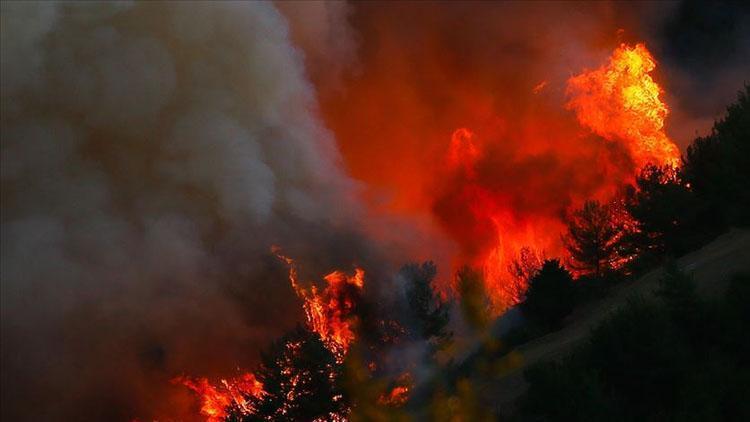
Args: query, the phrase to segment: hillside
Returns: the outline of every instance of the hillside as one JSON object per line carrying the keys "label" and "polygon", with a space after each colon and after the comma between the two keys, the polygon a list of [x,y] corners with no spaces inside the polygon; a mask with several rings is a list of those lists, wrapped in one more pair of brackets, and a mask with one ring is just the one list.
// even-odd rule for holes
{"label": "hillside", "polygon": [[[651,296],[657,288],[663,269],[659,268],[650,272],[634,281],[617,286],[603,299],[577,310],[566,320],[564,328],[533,340],[518,347],[494,365],[500,371],[493,371],[490,377],[485,371],[476,375],[474,381],[482,403],[500,414],[507,414],[512,411],[515,401],[528,388],[523,373],[526,368],[539,361],[560,358],[570,351],[574,346],[587,337],[593,327],[597,325],[608,315],[619,308],[633,295]],[[726,289],[728,277],[738,272],[750,271],[750,230],[734,229],[700,249],[684,256],[677,260],[677,264],[680,269],[694,278],[698,294],[705,297],[712,297],[722,293]]]}

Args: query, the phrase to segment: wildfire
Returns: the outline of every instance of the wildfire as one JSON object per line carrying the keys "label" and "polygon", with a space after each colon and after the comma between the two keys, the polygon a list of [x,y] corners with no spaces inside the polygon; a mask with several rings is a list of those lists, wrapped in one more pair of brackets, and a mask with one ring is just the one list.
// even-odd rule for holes
{"label": "wildfire", "polygon": [[[353,275],[348,275],[341,271],[336,270],[323,277],[327,285],[322,291],[312,283],[308,289],[300,283],[297,266],[294,260],[281,254],[279,247],[273,247],[272,251],[289,266],[289,280],[294,290],[303,301],[308,326],[322,338],[328,348],[342,361],[351,343],[355,338],[353,328],[356,318],[353,314],[357,295],[364,285],[364,270],[356,267]],[[244,415],[252,414],[254,410],[249,402],[249,397],[259,397],[264,394],[263,385],[252,373],[245,373],[241,377],[220,380],[219,385],[214,385],[206,378],[176,377],[172,382],[185,386],[197,394],[201,402],[200,413],[206,417],[208,422],[222,422],[228,415],[229,409],[234,408]],[[292,349],[299,348],[298,344],[290,343],[285,346]],[[293,379],[293,385],[298,381]]]}
{"label": "wildfire", "polygon": [[194,378],[183,376],[175,378],[172,382],[187,387],[199,396],[201,403],[200,413],[206,417],[207,422],[221,422],[228,416],[227,411],[233,407],[243,414],[251,414],[253,410],[248,401],[248,397],[260,397],[263,393],[263,386],[252,373],[244,373],[241,377],[220,380],[218,385],[211,384],[207,378]]}
{"label": "wildfire", "polygon": [[[503,128],[486,130],[480,135],[465,127],[454,129],[446,154],[447,175],[440,178],[445,189],[438,198],[436,208],[450,235],[462,242],[464,249],[460,264],[469,264],[481,270],[494,312],[498,314],[523,299],[528,278],[541,263],[540,257],[546,253],[557,255],[565,253],[559,238],[565,227],[560,216],[573,206],[593,197],[603,202],[609,202],[620,184],[633,177],[636,169],[650,163],[676,166],[679,162],[679,150],[663,131],[668,108],[660,99],[661,89],[650,75],[656,67],[656,62],[643,44],[632,46],[622,45],[615,49],[608,63],[598,69],[585,72],[568,80],[569,108],[573,109],[580,124],[611,142],[621,143],[636,166],[622,165],[604,152],[591,157],[599,161],[588,163],[599,172],[588,185],[568,183],[566,179],[574,181],[583,170],[580,163],[551,177],[544,176],[550,165],[564,162],[577,154],[589,151],[592,147],[578,142],[575,132],[564,134],[560,140],[565,144],[549,142],[547,149],[530,145],[541,145],[558,134],[545,133],[540,136],[528,128],[509,139]],[[521,169],[528,162],[538,159],[541,164],[528,171],[520,170],[514,174],[513,183],[499,179],[504,173],[494,171],[498,165],[503,165],[501,152],[516,153],[515,162]],[[564,192],[567,203],[545,208],[546,202],[537,198]],[[515,141],[523,145],[517,149],[503,149],[499,142]],[[543,81],[533,88],[535,94],[545,89],[547,82]],[[539,116],[530,127],[543,124],[548,117]],[[542,153],[554,158],[544,163],[538,158]]]}
{"label": "wildfire", "polygon": [[664,131],[664,122],[669,110],[659,97],[663,91],[649,74],[656,68],[656,62],[644,44],[640,43],[633,47],[623,44],[615,50],[607,64],[595,70],[585,72],[568,80],[568,93],[571,98],[567,106],[574,110],[580,123],[608,140],[625,142],[637,166],[641,167],[649,163],[660,165],[668,164],[675,166],[679,165],[680,152],[677,147],[667,136]]}
{"label": "wildfire", "polygon": [[282,255],[278,247],[273,247],[272,251],[289,266],[289,280],[296,293],[304,302],[303,306],[308,324],[311,330],[319,334],[331,351],[341,358],[346,354],[349,346],[355,338],[353,327],[357,317],[352,314],[356,303],[355,299],[364,286],[364,270],[356,267],[352,276],[338,270],[331,272],[323,277],[327,285],[322,291],[315,284],[311,284],[309,288],[305,288],[300,282],[296,264],[293,259]]}
{"label": "wildfire", "polygon": [[486,152],[481,140],[469,128],[458,128],[453,132],[447,155],[448,172],[454,176],[460,178],[459,191],[454,193],[453,200],[468,208],[468,233],[462,232],[456,235],[476,239],[487,239],[488,248],[476,251],[468,259],[473,266],[481,269],[486,288],[489,294],[494,313],[498,314],[519,302],[526,291],[526,280],[514,273],[510,265],[519,259],[523,259],[522,253],[534,255],[553,248],[557,238],[551,234],[559,231],[560,222],[541,216],[529,218],[516,212],[508,203],[507,199],[503,193],[488,189],[478,178],[478,165]]}

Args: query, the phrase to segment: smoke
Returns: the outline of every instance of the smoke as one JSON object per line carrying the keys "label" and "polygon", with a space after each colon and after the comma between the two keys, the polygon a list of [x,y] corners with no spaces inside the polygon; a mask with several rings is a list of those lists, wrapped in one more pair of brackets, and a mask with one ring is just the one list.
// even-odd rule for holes
{"label": "smoke", "polygon": [[358,228],[362,213],[356,199],[358,187],[343,171],[335,141],[318,117],[315,90],[306,77],[303,55],[292,45],[285,20],[272,4],[255,2],[199,3],[102,3],[2,2],[2,416],[10,420],[120,420],[128,418],[176,417],[184,420],[198,412],[174,415],[174,408],[189,410],[189,394],[168,383],[175,374],[230,375],[234,367],[249,368],[264,344],[301,319],[301,306],[287,282],[283,266],[268,251],[272,244],[280,245],[312,272],[325,271],[373,256]]}
{"label": "smoke", "polygon": [[[556,3],[422,2],[382,3],[364,2],[351,5],[350,23],[356,31],[358,73],[346,74],[340,90],[320,90],[323,117],[335,133],[352,176],[366,182],[371,201],[396,214],[413,216],[440,238],[455,241],[458,252],[443,252],[450,258],[439,261],[443,283],[449,279],[451,267],[467,263],[480,266],[490,247],[497,246],[496,257],[525,246],[546,251],[549,257],[564,253],[560,241],[562,215],[585,199],[609,200],[623,182],[631,180],[639,163],[626,148],[611,139],[604,140],[576,122],[574,111],[567,108],[566,86],[571,77],[603,66],[620,43],[632,45],[643,41],[658,62],[652,78],[667,91],[662,96],[671,112],[666,117],[666,130],[683,149],[698,129],[708,130],[713,116],[721,113],[743,81],[736,77],[746,65],[744,18],[736,17],[724,38],[733,40],[733,58],[725,63],[717,59],[711,78],[730,98],[695,83],[703,78],[699,58],[679,62],[682,53],[664,53],[676,34],[686,36],[680,28],[692,27],[683,16],[669,32],[670,15],[687,4],[595,2]],[[452,171],[445,158],[450,154],[451,138],[458,128],[470,131],[482,152],[469,179],[462,171]],[[681,47],[690,49],[691,39],[712,38],[694,27]],[[688,105],[702,102],[707,113],[692,114]],[[712,48],[699,48],[706,54]]]}
{"label": "smoke", "polygon": [[664,67],[663,73],[666,84],[667,98],[672,108],[672,124],[669,128],[676,141],[684,148],[698,135],[704,136],[709,133],[714,121],[724,114],[726,106],[736,100],[737,92],[746,84],[750,83],[750,15],[750,6],[747,2],[719,1],[709,4],[685,0],[675,4],[658,5],[665,10],[655,15],[655,21],[644,31],[653,43]]}
{"label": "smoke", "polygon": [[285,0],[274,3],[289,22],[291,35],[295,45],[301,49],[305,56],[305,64],[309,75],[318,90],[341,90],[344,76],[355,69],[357,48],[355,30],[349,25],[349,19],[351,12],[351,7],[347,2],[341,1],[335,2],[320,0]]}
{"label": "smoke", "polygon": [[[341,91],[321,90],[323,116],[336,134],[351,175],[366,182],[370,200],[395,214],[411,216],[433,232],[436,239],[448,239],[458,245],[439,263],[441,283],[448,284],[452,270],[463,264],[481,265],[490,249],[498,245],[505,249],[491,252],[506,258],[525,245],[554,256],[560,252],[561,217],[568,208],[590,197],[605,199],[634,171],[633,161],[620,145],[603,140],[579,125],[573,112],[566,109],[566,83],[571,76],[603,64],[623,39],[619,30],[635,18],[630,14],[621,14],[609,3],[455,3],[438,3],[353,4],[350,21],[357,32],[359,72],[346,76]],[[458,128],[474,133],[472,140],[481,152],[475,163],[475,172],[468,177],[459,166],[456,172],[445,159],[450,155],[451,139]],[[424,247],[420,245],[411,253],[418,254]],[[498,227],[504,236],[498,240]]]}

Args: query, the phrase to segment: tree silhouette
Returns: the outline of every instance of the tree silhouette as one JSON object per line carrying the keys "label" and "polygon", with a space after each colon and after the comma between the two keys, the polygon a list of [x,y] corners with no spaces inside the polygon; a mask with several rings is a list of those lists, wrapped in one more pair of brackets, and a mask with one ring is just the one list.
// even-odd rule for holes
{"label": "tree silhouette", "polygon": [[574,298],[573,281],[571,274],[563,267],[558,259],[549,259],[544,262],[540,270],[531,278],[525,301],[522,306],[523,312],[529,317],[549,327],[556,327],[567,314],[571,312]]}
{"label": "tree silhouette", "polygon": [[537,274],[541,267],[545,258],[544,253],[538,253],[529,247],[522,247],[517,258],[512,260],[508,267],[511,278],[503,287],[511,299],[514,305],[523,301],[531,278]]}
{"label": "tree silhouette", "polygon": [[731,224],[744,225],[750,224],[750,85],[746,85],[738,94],[738,100],[727,108],[727,114],[715,123],[710,136],[698,138],[688,147],[684,165],[684,177],[699,198],[709,207],[704,222],[712,224],[720,230]]}
{"label": "tree silhouette", "polygon": [[449,317],[450,303],[440,299],[435,292],[433,283],[437,270],[433,262],[426,262],[422,264],[409,264],[403,267],[398,274],[406,281],[406,297],[416,328],[417,336],[430,342],[434,345],[440,347],[450,341],[452,334],[447,328]]}
{"label": "tree silhouette", "polygon": [[628,241],[634,248],[633,252],[641,256],[662,256],[666,254],[679,255],[698,245],[685,229],[695,222],[699,207],[695,196],[681,180],[678,169],[667,166],[662,167],[649,165],[642,169],[636,179],[636,186],[628,188],[625,201],[627,211],[637,223],[637,231],[630,233]]}
{"label": "tree silhouette", "polygon": [[563,237],[563,241],[571,256],[570,267],[584,274],[590,274],[600,277],[612,270],[620,267],[625,259],[622,240],[625,232],[624,223],[612,205],[603,205],[596,201],[586,201],[581,209],[575,210],[567,222],[568,232]]}
{"label": "tree silhouette", "polygon": [[482,275],[477,271],[465,266],[460,269],[456,275],[456,283],[461,299],[460,303],[463,316],[471,327],[477,330],[483,329],[490,323],[490,313],[491,307],[485,287]]}
{"label": "tree silhouette", "polygon": [[267,353],[262,354],[262,363],[256,374],[257,379],[263,384],[264,394],[259,397],[248,397],[249,402],[255,413],[243,416],[238,409],[231,409],[228,421],[293,421],[325,419],[346,414],[349,407],[346,394],[338,385],[343,366],[337,361],[336,357],[324,344],[319,335],[303,327],[299,326],[271,345]]}

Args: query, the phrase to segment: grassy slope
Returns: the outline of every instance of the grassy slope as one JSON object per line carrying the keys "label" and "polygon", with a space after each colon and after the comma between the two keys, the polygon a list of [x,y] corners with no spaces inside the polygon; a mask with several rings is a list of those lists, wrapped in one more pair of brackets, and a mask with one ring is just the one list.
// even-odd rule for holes
{"label": "grassy slope", "polygon": [[[502,414],[506,414],[512,410],[514,401],[528,388],[523,376],[524,368],[541,360],[555,359],[565,355],[579,342],[587,337],[591,329],[600,323],[609,313],[623,305],[630,296],[638,294],[643,295],[652,295],[661,277],[662,269],[657,269],[648,273],[635,281],[618,286],[605,298],[575,311],[567,320],[563,329],[533,340],[520,346],[504,359],[512,359],[513,365],[498,365],[505,367],[510,366],[514,369],[507,370],[501,375],[479,375],[473,380],[482,402]],[[721,236],[701,249],[681,257],[677,262],[680,269],[694,278],[699,295],[710,296],[721,294],[726,287],[728,277],[740,271],[750,271],[750,230],[735,229]]]}

